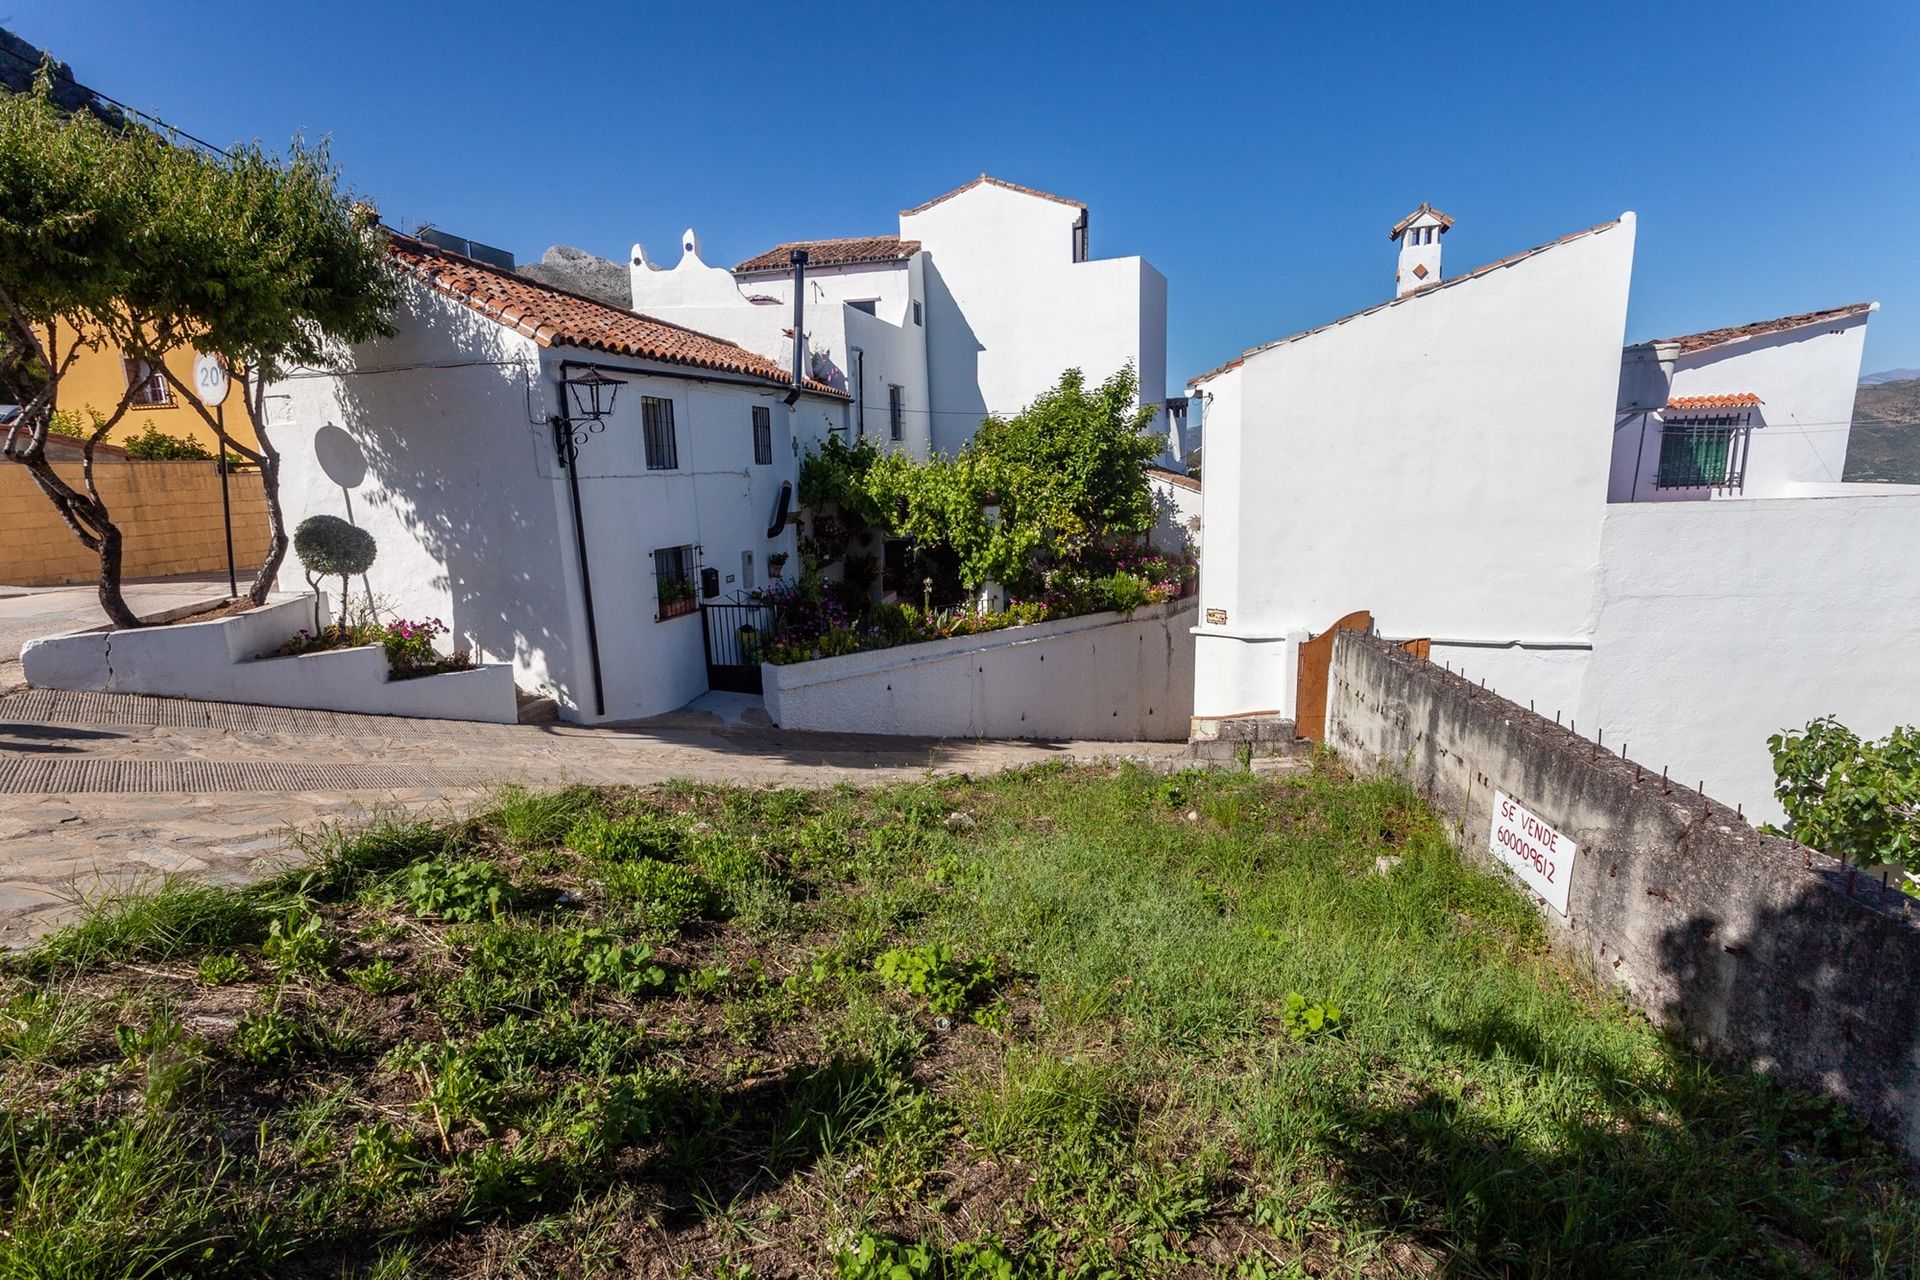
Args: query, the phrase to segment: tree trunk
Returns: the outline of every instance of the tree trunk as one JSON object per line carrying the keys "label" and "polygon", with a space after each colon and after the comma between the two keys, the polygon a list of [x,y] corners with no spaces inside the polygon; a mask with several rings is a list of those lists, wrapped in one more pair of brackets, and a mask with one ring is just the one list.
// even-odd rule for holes
{"label": "tree trunk", "polygon": [[266,500],[270,537],[268,553],[247,592],[248,597],[254,605],[264,604],[283,562],[288,546],[288,539],[279,494],[279,455],[266,438],[264,428],[257,431],[261,449],[260,473]]}
{"label": "tree trunk", "polygon": [[103,521],[99,537],[100,574],[98,581],[98,598],[102,608],[117,629],[137,628],[145,625],[131,609],[125,599],[121,582],[123,537],[118,527],[109,521]]}

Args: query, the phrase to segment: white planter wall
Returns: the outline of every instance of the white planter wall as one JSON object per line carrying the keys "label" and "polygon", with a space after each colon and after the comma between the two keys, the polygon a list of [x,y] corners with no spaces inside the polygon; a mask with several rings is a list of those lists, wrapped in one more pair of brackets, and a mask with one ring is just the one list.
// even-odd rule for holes
{"label": "white planter wall", "polygon": [[1190,600],[1142,608],[1130,616],[1102,613],[994,632],[788,665],[762,665],[767,714],[782,728],[914,736],[1178,741],[1186,739],[1192,704],[1194,603]]}
{"label": "white planter wall", "polygon": [[[428,718],[514,723],[517,718],[517,702],[511,667],[495,664],[472,670],[393,681],[384,649],[376,645],[288,657],[269,657],[301,629],[313,626],[315,603],[311,596],[279,599],[249,612],[208,621],[122,631],[93,630],[28,642],[21,655],[24,678],[31,687],[180,697],[261,705]],[[322,594],[318,607],[324,617],[327,603]]]}

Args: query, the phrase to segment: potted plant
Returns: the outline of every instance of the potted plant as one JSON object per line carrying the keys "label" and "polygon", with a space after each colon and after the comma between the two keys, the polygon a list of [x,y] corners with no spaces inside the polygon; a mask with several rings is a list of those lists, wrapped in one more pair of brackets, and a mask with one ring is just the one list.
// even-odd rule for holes
{"label": "potted plant", "polygon": [[790,557],[789,553],[783,551],[770,554],[767,559],[769,573],[775,579],[782,577],[786,565]]}

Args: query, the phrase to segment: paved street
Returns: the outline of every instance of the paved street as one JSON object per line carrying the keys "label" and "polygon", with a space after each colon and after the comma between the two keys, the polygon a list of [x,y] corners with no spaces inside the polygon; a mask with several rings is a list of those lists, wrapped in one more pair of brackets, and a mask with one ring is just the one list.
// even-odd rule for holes
{"label": "paved street", "polygon": [[875,782],[939,773],[982,772],[1056,759],[1185,758],[1185,744],[944,741],[785,732],[758,722],[750,700],[714,698],[697,709],[622,728],[587,729],[568,725],[491,725],[319,712],[109,694],[22,690],[0,696],[0,946],[19,946],[58,921],[77,896],[173,872],[237,883],[287,859],[291,830],[329,821],[355,821],[384,810],[459,810],[502,781],[554,786],[569,781],[645,785],[676,777],[757,785],[827,785],[838,781]]}

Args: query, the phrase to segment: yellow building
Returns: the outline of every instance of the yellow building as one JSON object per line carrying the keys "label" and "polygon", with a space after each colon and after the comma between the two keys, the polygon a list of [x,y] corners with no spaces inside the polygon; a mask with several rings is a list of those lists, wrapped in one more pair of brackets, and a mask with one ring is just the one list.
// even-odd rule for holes
{"label": "yellow building", "polygon": [[[89,421],[89,408],[109,416],[134,379],[143,383],[124,419],[109,433],[108,442],[122,445],[145,430],[148,422],[165,435],[193,439],[212,452],[217,452],[215,433],[167,380],[109,345],[96,349],[83,349],[59,386],[59,408],[76,416],[83,430]],[[244,446],[256,447],[257,438],[241,387],[235,382],[224,403],[225,425],[228,436]],[[191,387],[195,352],[189,347],[170,352],[164,363],[186,386]],[[66,336],[63,332],[58,339],[64,351]]]}

